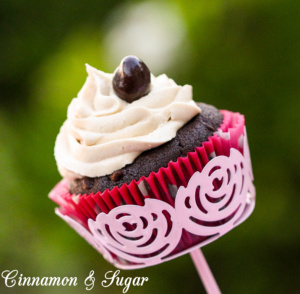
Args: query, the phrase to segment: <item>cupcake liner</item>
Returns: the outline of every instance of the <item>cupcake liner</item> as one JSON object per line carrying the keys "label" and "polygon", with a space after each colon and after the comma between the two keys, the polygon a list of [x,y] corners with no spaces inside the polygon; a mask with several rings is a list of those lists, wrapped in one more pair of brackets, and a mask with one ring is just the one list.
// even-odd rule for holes
{"label": "cupcake liner", "polygon": [[[253,177],[243,115],[226,111],[221,111],[224,117],[223,122],[217,132],[192,152],[174,162],[170,162],[167,168],[160,168],[157,173],[152,172],[148,177],[143,177],[138,180],[114,189],[87,195],[71,195],[68,191],[68,180],[62,180],[53,190],[50,194],[50,198],[59,204],[58,214],[74,226],[74,221],[80,226],[84,227],[89,234],[86,240],[96,248],[105,248],[106,255],[111,254],[109,260],[121,268],[135,268],[147,266],[162,262],[186,253],[196,247],[202,246],[216,239],[246,219],[251,213],[254,207],[255,190],[252,183]],[[158,225],[149,230],[150,223]],[[217,193],[225,193],[223,196]],[[100,254],[105,250],[101,249]]]}

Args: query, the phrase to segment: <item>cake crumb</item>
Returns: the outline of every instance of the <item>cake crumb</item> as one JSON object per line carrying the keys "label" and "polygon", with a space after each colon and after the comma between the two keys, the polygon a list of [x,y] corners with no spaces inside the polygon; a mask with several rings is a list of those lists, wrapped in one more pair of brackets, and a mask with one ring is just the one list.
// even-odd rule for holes
{"label": "cake crumb", "polygon": [[118,181],[123,177],[123,173],[122,170],[118,170],[114,172],[110,175],[110,179],[113,181]]}

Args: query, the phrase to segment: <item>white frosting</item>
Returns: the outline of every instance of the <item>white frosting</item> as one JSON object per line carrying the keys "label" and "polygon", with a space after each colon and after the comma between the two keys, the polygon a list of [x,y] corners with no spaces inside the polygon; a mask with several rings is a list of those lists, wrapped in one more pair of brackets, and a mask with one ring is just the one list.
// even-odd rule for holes
{"label": "white frosting", "polygon": [[60,173],[64,177],[72,179],[84,176],[93,177],[107,175],[133,162],[137,156],[144,151],[158,146],[174,138],[178,129],[201,111],[192,98],[192,89],[191,85],[179,86],[164,74],[157,77],[151,76],[151,91],[145,96],[131,103],[125,102],[114,93],[112,86],[113,74],[108,74],[87,65],[88,77],[83,87],[78,94],[78,97],[73,99],[68,108],[67,118],[60,130],[55,143],[55,156]]}

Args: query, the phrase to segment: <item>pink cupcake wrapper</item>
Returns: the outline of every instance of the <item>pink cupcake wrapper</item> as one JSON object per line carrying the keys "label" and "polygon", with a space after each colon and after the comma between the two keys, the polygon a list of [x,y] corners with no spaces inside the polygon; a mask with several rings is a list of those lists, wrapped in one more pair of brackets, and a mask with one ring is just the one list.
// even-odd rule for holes
{"label": "pink cupcake wrapper", "polygon": [[[56,212],[82,235],[101,253],[105,252],[105,256],[119,267],[124,268],[135,268],[147,266],[162,262],[183,254],[198,246],[202,246],[214,240],[247,218],[254,208],[254,200],[250,207],[246,205],[246,198],[247,193],[254,199],[256,193],[252,183],[253,177],[251,167],[250,156],[247,143],[243,115],[222,110],[224,120],[218,131],[200,146],[175,162],[170,162],[167,168],[162,168],[156,173],[152,172],[149,176],[114,189],[87,195],[71,195],[68,191],[68,180],[63,180],[50,192],[50,198],[61,206]],[[122,241],[117,241],[119,234],[113,236],[111,231],[118,227],[119,221],[115,222],[117,218],[126,218],[134,210],[138,215],[149,214],[147,221],[157,213],[150,214],[150,209],[154,212],[157,205],[160,215],[163,208],[166,214],[162,214],[166,226],[171,228],[169,232],[172,236],[167,240],[172,243],[165,244],[161,235],[162,227],[158,227],[157,231],[151,231],[148,243],[132,248],[132,242],[124,239],[128,244],[124,248],[120,245]],[[200,190],[211,184],[214,189],[210,191],[214,195],[220,190],[228,192],[226,187],[221,188],[224,183],[218,178],[224,178],[224,174],[218,176],[211,182],[207,170],[212,167],[211,174],[223,165],[235,177],[240,177],[235,184],[231,198],[226,198],[227,203],[214,213],[206,213],[201,201],[208,207],[218,206],[223,197],[212,198],[204,195],[200,196]],[[126,229],[124,232],[129,235],[135,231],[132,222],[125,222]],[[166,245],[155,252],[147,245],[154,242]],[[199,218],[189,216],[190,205],[196,206],[193,212],[198,213]],[[195,202],[189,203],[193,199],[202,199]],[[231,169],[234,162],[235,172]],[[184,193],[191,193],[192,198]],[[174,229],[175,222],[179,228]],[[232,180],[229,174],[228,183]],[[108,226],[103,227],[107,220]],[[237,205],[232,211],[232,205]],[[138,238],[133,243],[139,243]],[[110,229],[103,235],[110,225]],[[166,231],[165,237],[169,235]]]}

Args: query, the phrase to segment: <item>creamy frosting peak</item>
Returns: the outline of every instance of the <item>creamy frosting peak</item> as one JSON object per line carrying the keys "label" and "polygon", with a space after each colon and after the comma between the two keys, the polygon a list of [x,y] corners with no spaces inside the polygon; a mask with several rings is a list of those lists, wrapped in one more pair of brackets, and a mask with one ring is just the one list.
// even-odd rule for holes
{"label": "creamy frosting peak", "polygon": [[60,173],[64,177],[72,179],[84,176],[93,177],[107,175],[133,162],[138,155],[147,150],[156,147],[169,141],[175,137],[178,130],[201,110],[192,99],[192,87],[188,85],[179,86],[164,74],[157,77],[151,75],[151,90],[147,95],[131,103],[125,102],[114,93],[112,85],[113,74],[105,73],[87,65],[88,78],[77,97],[72,100],[68,108],[67,118],[60,130],[55,143],[55,156]]}

